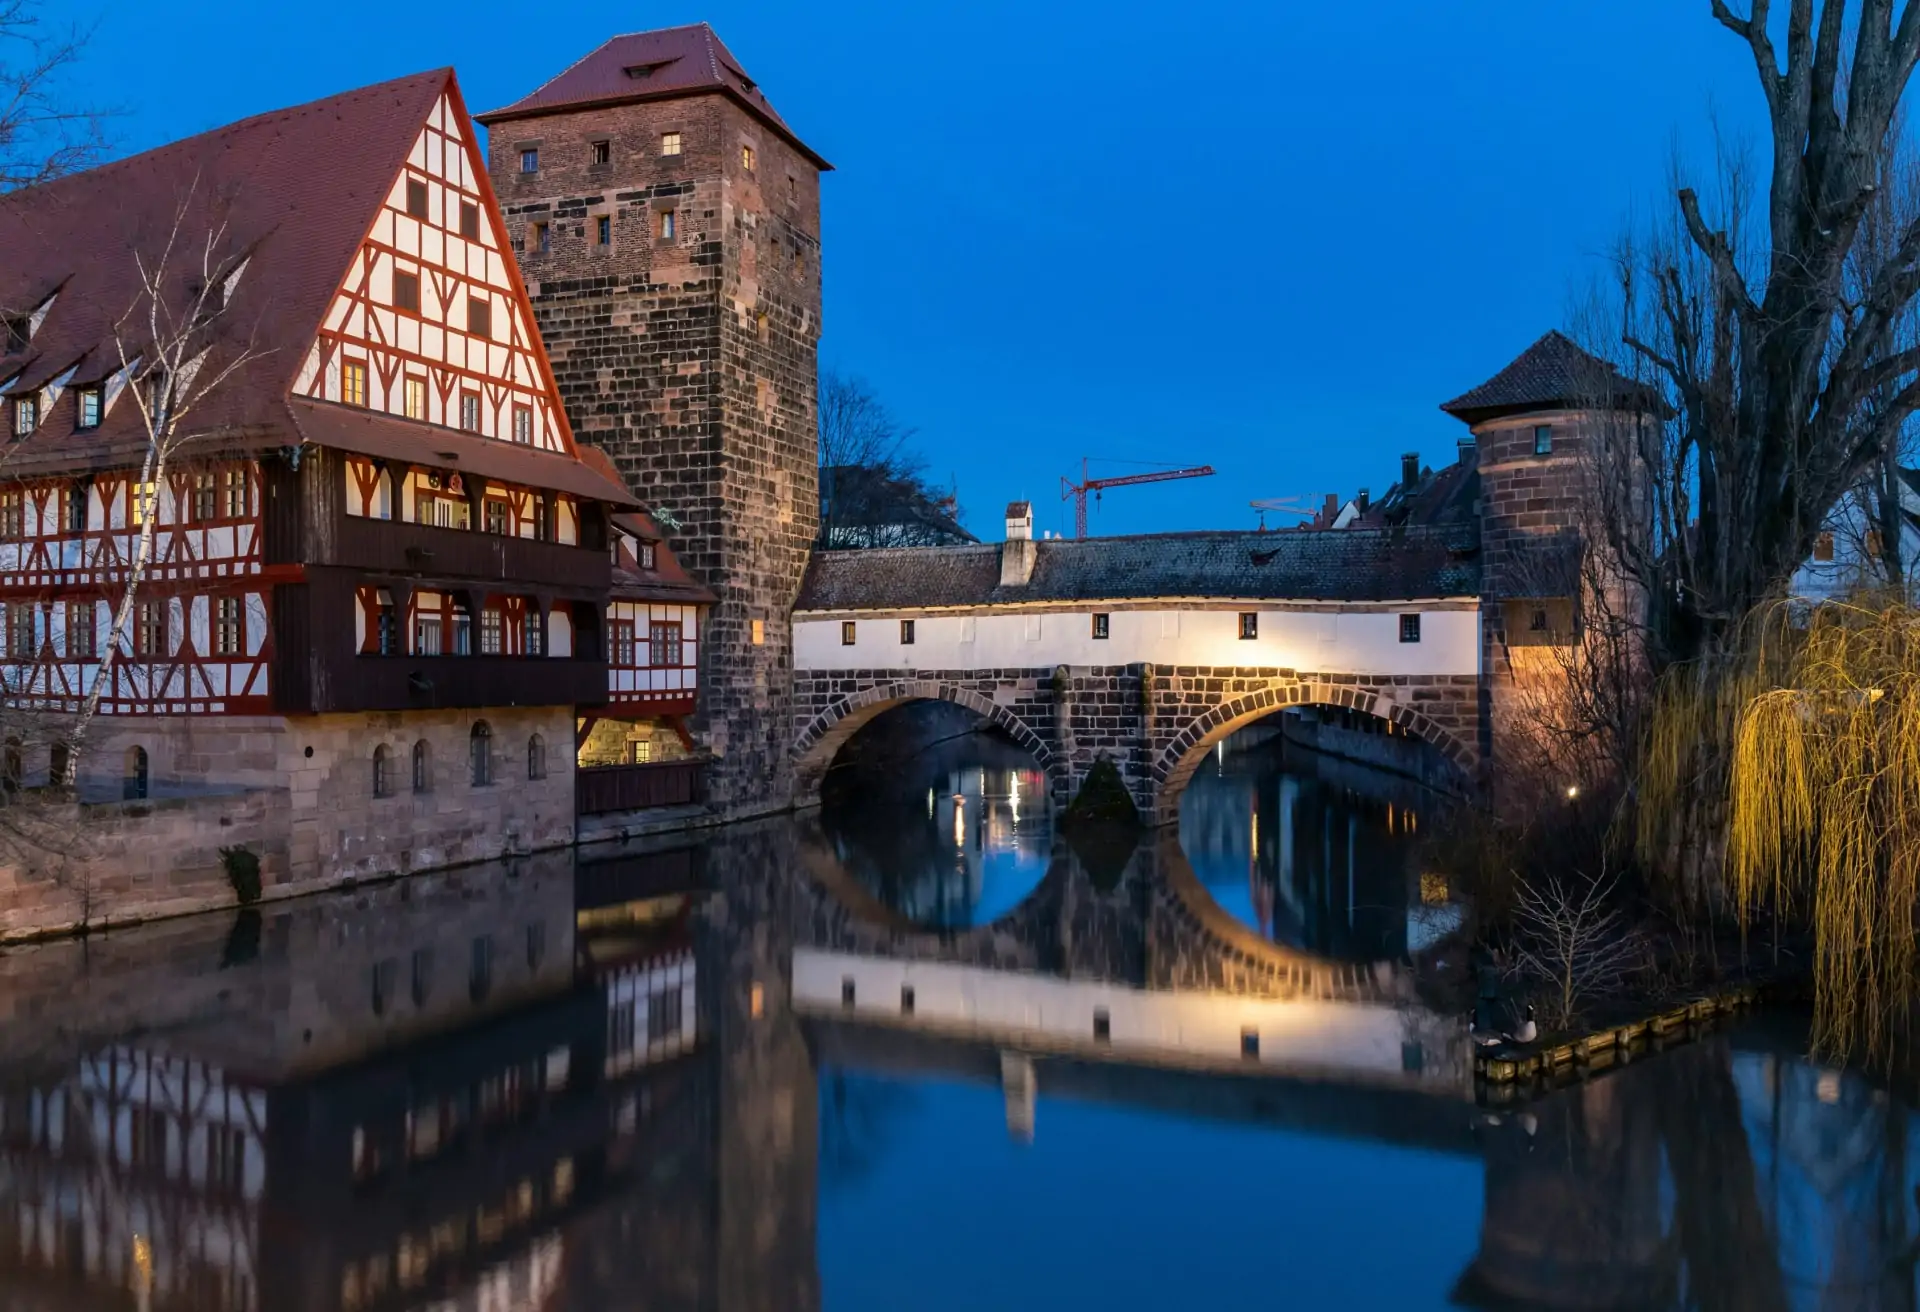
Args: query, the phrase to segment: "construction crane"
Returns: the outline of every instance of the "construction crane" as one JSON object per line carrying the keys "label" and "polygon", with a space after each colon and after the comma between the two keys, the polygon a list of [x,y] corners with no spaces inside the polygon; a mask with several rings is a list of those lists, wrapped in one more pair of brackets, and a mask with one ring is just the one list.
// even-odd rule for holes
{"label": "construction crane", "polygon": [[1082,481],[1077,484],[1062,476],[1062,499],[1073,498],[1075,502],[1075,537],[1083,540],[1087,535],[1087,492],[1093,492],[1097,501],[1103,489],[1213,475],[1216,471],[1209,465],[1185,468],[1160,470],[1145,473],[1098,479],[1088,477],[1087,468],[1088,460],[1083,458]]}
{"label": "construction crane", "polygon": [[1298,496],[1264,499],[1252,501],[1248,504],[1260,514],[1259,531],[1266,531],[1265,513],[1288,514],[1297,515],[1310,519],[1315,515],[1315,511],[1298,505],[1302,498]]}

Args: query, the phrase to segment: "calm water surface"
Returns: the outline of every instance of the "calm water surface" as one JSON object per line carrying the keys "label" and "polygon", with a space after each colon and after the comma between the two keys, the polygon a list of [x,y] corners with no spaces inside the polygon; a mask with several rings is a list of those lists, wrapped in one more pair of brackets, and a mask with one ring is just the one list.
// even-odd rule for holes
{"label": "calm water surface", "polygon": [[1001,745],[970,739],[893,770],[835,812],[639,848],[533,860],[0,954],[0,1309],[600,1309],[1523,1308],[1914,1308],[1920,1117],[1869,1079],[1809,1063],[1791,1025],[1754,1024],[1496,1116],[1475,1105],[1454,1027],[1390,996],[1324,1006],[1172,988],[1210,938],[1333,963],[1392,963],[1431,931],[1409,843],[1434,801],[1405,785],[1269,746],[1226,752],[1194,782],[1176,844],[1147,844],[1119,866],[1057,841],[1032,764]]}

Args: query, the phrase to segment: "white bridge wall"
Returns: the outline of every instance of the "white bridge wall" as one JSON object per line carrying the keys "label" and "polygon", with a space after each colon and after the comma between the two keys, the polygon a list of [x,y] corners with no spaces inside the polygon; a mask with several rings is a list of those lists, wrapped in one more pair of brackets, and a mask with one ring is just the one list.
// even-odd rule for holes
{"label": "white bridge wall", "polygon": [[[1138,609],[1109,611],[1109,638],[1092,638],[1091,609],[1009,611],[930,615],[801,612],[794,619],[796,669],[989,669],[1153,663],[1164,666],[1275,667],[1322,673],[1372,675],[1478,675],[1480,671],[1480,623],[1477,603],[1411,603],[1399,608],[1264,608],[1255,603],[1226,603],[1219,609]],[[1420,641],[1400,642],[1400,616],[1421,615]],[[1239,614],[1250,611],[1259,615],[1257,639],[1239,638]],[[900,619],[915,620],[915,642],[902,644]],[[843,645],[842,622],[855,622],[855,644]]]}

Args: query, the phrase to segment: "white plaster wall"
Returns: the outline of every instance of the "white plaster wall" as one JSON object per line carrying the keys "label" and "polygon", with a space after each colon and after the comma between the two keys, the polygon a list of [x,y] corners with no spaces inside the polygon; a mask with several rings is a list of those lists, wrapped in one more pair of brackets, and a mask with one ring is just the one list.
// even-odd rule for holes
{"label": "white plaster wall", "polygon": [[[841,619],[795,619],[795,668],[817,670],[855,668],[971,669],[1133,664],[1280,667],[1314,672],[1389,675],[1476,675],[1480,667],[1478,608],[1357,613],[1349,611],[1266,610],[1230,603],[1222,610],[1117,610],[1110,613],[1108,639],[1094,640],[1088,612],[1016,613],[916,617],[914,643],[902,645],[899,617],[856,619],[855,645],[843,645]],[[1401,613],[1421,613],[1421,640],[1415,644],[1398,641]],[[1257,639],[1240,640],[1238,615],[1245,609],[1259,614]]]}

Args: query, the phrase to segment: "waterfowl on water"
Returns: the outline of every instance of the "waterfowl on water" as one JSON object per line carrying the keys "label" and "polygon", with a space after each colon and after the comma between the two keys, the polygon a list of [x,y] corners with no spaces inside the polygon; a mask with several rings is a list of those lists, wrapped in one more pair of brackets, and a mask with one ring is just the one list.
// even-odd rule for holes
{"label": "waterfowl on water", "polygon": [[1512,1040],[1519,1043],[1531,1043],[1538,1037],[1538,1029],[1535,1018],[1535,1010],[1533,1004],[1528,1004],[1525,1010],[1524,1017],[1521,1023],[1513,1032],[1511,1036]]}

